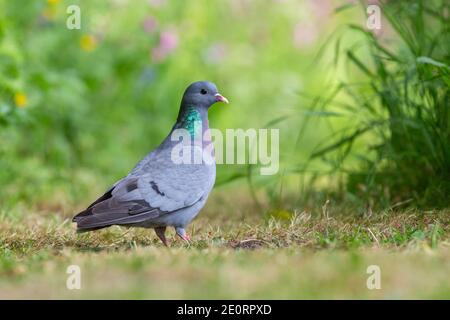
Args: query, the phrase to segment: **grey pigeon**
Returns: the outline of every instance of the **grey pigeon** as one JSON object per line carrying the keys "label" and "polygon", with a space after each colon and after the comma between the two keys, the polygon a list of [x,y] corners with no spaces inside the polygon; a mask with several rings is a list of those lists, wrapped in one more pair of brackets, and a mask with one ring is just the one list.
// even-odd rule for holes
{"label": "grey pigeon", "polygon": [[[177,120],[170,133],[158,147],[137,164],[127,176],[117,182],[102,196],[95,201],[85,210],[76,215],[72,221],[77,223],[77,231],[82,232],[95,230],[115,225],[135,227],[154,228],[156,233],[163,243],[167,246],[165,234],[166,227],[171,226],[175,228],[177,235],[187,241],[191,240],[184,229],[193,220],[205,204],[215,181],[216,171],[210,134],[208,132],[208,109],[215,103],[219,101],[228,103],[227,99],[220,94],[213,82],[199,81],[191,84],[186,90],[183,96]],[[174,149],[182,140],[172,138],[176,129],[183,129],[189,137],[187,147],[202,146],[201,150],[212,149],[210,161],[180,161],[174,158]]]}

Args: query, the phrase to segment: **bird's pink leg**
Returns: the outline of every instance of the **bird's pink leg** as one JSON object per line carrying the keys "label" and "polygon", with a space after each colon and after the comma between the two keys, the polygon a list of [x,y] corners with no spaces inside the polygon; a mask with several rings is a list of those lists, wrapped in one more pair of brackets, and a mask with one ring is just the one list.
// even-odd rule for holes
{"label": "bird's pink leg", "polygon": [[188,243],[189,243],[191,239],[190,240],[190,236],[186,234],[182,235],[178,234],[179,237]]}
{"label": "bird's pink leg", "polygon": [[178,236],[188,243],[189,243],[191,239],[190,238],[188,234],[187,236],[187,234],[183,228],[176,228],[176,232]]}

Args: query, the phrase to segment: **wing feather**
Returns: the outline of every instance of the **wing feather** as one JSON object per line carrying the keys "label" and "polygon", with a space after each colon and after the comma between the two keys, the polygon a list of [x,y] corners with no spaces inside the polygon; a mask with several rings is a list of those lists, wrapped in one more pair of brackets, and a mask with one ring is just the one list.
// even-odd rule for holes
{"label": "wing feather", "polygon": [[148,158],[146,163],[142,163],[126,177],[118,181],[114,186],[82,212],[75,216],[73,220],[77,225],[78,231],[87,231],[109,226],[115,224],[123,225],[132,224],[148,221],[193,205],[209,193],[213,185],[215,176],[215,167],[210,167],[203,164],[192,164],[186,165],[174,164],[171,160],[167,161],[167,155],[160,155],[158,157]]}

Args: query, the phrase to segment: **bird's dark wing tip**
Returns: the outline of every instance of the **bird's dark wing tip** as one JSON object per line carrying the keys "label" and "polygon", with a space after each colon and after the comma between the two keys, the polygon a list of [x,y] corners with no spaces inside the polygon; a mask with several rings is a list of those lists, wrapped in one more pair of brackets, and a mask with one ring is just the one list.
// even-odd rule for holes
{"label": "bird's dark wing tip", "polygon": [[113,187],[109,190],[103,195],[91,204],[89,205],[87,209],[80,212],[73,217],[72,222],[76,222],[82,217],[84,217],[92,214],[92,209],[95,205],[104,201],[111,198],[112,196],[112,191],[113,191],[115,187]]}
{"label": "bird's dark wing tip", "polygon": [[72,218],[72,222],[77,222],[82,218],[92,214],[92,210],[93,209],[89,208],[85,210],[80,212],[77,214]]}

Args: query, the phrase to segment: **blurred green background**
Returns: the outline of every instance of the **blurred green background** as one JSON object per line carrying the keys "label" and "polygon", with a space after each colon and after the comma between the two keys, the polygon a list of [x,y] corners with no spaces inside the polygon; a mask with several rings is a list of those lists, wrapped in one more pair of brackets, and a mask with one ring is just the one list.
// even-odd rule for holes
{"label": "blurred green background", "polygon": [[[382,28],[373,32],[366,30],[366,2],[346,1],[231,0],[209,1],[128,0],[96,1],[55,0],[14,1],[0,0],[0,210],[4,213],[13,208],[61,211],[66,215],[73,213],[66,208],[81,208],[120,177],[166,136],[176,117],[181,96],[186,86],[196,80],[212,80],[231,102],[228,106],[218,105],[210,110],[210,125],[216,128],[280,128],[280,170],[278,175],[262,177],[251,166],[219,165],[217,192],[228,193],[235,189],[251,187],[247,197],[255,197],[269,210],[289,210],[332,197],[362,206],[387,206],[402,202],[423,206],[448,206],[450,181],[449,42],[448,4],[444,1],[389,1],[382,5]],[[73,3],[81,7],[81,30],[68,30],[66,8]]]}

